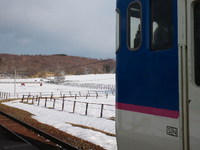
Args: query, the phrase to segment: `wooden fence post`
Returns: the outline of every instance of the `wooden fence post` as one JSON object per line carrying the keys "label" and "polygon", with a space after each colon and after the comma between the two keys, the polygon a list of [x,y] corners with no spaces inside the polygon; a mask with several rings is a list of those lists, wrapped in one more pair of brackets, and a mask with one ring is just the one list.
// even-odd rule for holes
{"label": "wooden fence post", "polygon": [[98,92],[96,92],[96,100],[98,97]]}
{"label": "wooden fence post", "polygon": [[38,107],[40,103],[40,98],[42,97],[39,97],[38,100]]}
{"label": "wooden fence post", "polygon": [[75,113],[75,109],[76,101],[74,101],[73,109],[73,113]]}
{"label": "wooden fence post", "polygon": [[54,99],[53,106],[53,110],[55,107],[55,103],[56,99]]}
{"label": "wooden fence post", "polygon": [[45,97],[45,108],[47,104],[47,97]]}
{"label": "wooden fence post", "polygon": [[53,99],[53,91],[51,94],[50,101]]}
{"label": "wooden fence post", "polygon": [[28,95],[27,98],[27,102],[28,104],[28,100],[30,95]]}
{"label": "wooden fence post", "polygon": [[21,102],[25,101],[24,100],[24,94],[22,97],[22,101]]}
{"label": "wooden fence post", "polygon": [[32,104],[34,104],[34,95],[32,99]]}
{"label": "wooden fence post", "polygon": [[85,114],[86,116],[88,112],[88,103],[86,103],[86,107]]}
{"label": "wooden fence post", "polygon": [[101,111],[100,118],[104,117],[103,116],[103,110],[104,104],[101,104]]}
{"label": "wooden fence post", "polygon": [[64,103],[65,99],[64,101],[65,95],[63,95],[63,99],[62,106],[62,112],[64,109]]}
{"label": "wooden fence post", "polygon": [[38,94],[36,97],[36,101],[38,101]]}

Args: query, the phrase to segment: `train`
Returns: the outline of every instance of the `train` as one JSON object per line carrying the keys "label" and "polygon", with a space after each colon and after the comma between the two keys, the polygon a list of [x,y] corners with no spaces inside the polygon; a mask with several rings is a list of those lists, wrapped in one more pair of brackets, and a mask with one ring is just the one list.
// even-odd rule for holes
{"label": "train", "polygon": [[116,3],[116,133],[118,150],[200,150],[200,0],[117,0]]}

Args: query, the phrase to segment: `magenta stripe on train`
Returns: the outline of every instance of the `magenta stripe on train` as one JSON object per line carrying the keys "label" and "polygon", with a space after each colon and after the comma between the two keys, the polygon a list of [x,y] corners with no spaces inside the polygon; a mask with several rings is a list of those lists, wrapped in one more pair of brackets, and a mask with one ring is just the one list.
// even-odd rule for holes
{"label": "magenta stripe on train", "polygon": [[172,118],[177,119],[179,116],[179,111],[170,110],[157,108],[144,106],[135,105],[131,104],[117,103],[116,106],[117,110],[118,109],[129,111],[138,112],[142,113],[155,115],[160,116]]}

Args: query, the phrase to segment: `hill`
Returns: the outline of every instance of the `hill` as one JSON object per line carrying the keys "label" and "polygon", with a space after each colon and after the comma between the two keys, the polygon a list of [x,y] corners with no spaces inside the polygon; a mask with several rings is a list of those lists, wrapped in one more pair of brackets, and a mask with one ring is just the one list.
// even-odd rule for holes
{"label": "hill", "polygon": [[69,56],[64,54],[48,55],[20,55],[4,54],[0,54],[0,72],[1,76],[13,76],[16,69],[18,76],[27,77],[43,77],[55,75],[65,75],[69,74],[74,75],[80,74],[99,73],[107,73],[114,72],[115,70],[115,61],[111,59],[107,60],[103,60],[87,58],[83,57],[73,56]]}

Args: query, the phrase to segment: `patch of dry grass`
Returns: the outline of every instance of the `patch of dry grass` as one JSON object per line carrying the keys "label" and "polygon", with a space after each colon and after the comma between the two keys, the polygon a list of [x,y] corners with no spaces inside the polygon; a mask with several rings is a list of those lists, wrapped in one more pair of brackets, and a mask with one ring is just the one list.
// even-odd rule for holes
{"label": "patch of dry grass", "polygon": [[5,99],[0,101],[0,103],[13,101],[17,100],[21,100],[21,98],[15,98],[11,99]]}
{"label": "patch of dry grass", "polygon": [[65,123],[69,124],[73,126],[80,127],[86,129],[90,129],[91,130],[100,132],[110,136],[114,136],[115,138],[116,135],[105,131],[101,130],[91,127],[85,126],[86,125],[76,124],[67,122]]}

